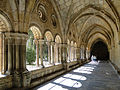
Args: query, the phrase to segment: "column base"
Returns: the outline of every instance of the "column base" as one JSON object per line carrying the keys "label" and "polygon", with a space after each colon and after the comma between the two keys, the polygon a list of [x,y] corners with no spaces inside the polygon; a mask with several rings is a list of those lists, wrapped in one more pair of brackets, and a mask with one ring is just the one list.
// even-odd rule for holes
{"label": "column base", "polygon": [[22,87],[22,83],[21,80],[22,82],[21,77],[21,73],[19,71],[15,71],[13,77],[13,86],[18,88]]}
{"label": "column base", "polygon": [[4,74],[9,75],[13,74],[13,72],[11,71],[6,71],[6,73]]}
{"label": "column base", "polygon": [[77,60],[80,66],[82,64],[81,61],[82,60]]}
{"label": "column base", "polygon": [[69,65],[67,63],[63,63],[63,66],[66,71],[70,70],[69,69]]}
{"label": "column base", "polygon": [[22,73],[22,82],[23,80],[22,85],[24,87],[29,87],[30,85],[31,80],[31,76],[29,71],[26,71]]}
{"label": "column base", "polygon": [[23,72],[15,71],[13,77],[13,87],[18,88],[24,88],[24,89],[29,87],[30,85],[31,78],[30,75],[29,70],[28,72],[27,70]]}

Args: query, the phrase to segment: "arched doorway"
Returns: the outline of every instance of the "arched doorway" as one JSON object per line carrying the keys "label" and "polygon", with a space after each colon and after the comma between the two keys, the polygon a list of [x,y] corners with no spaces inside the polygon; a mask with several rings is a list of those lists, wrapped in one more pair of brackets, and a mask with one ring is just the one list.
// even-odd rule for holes
{"label": "arched doorway", "polygon": [[93,55],[97,57],[97,60],[109,60],[109,53],[107,45],[102,41],[98,41],[94,43],[93,44],[91,48],[91,57]]}

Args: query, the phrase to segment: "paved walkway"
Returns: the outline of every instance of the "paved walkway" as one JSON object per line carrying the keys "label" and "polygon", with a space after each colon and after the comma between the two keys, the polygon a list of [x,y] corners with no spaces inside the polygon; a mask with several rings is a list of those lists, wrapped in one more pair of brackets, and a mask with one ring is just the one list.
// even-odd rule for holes
{"label": "paved walkway", "polygon": [[96,62],[93,61],[89,63],[74,70],[73,70],[70,72],[66,74],[52,80],[42,85],[38,86],[32,90],[120,90],[120,79],[118,75],[110,63],[106,61]]}

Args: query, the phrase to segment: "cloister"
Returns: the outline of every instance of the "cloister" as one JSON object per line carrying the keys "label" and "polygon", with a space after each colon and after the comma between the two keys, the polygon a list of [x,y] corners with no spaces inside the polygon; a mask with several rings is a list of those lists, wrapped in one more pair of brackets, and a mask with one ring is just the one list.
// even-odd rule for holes
{"label": "cloister", "polygon": [[[88,82],[94,80],[89,75],[86,76],[74,75],[76,73],[83,73],[92,74],[92,70],[94,72],[93,75],[99,73],[103,77],[99,77],[102,79],[107,75],[111,75],[111,80],[110,82],[114,83],[114,84],[108,83],[107,90],[112,85],[114,90],[118,90],[120,87],[119,77],[120,71],[120,9],[120,0],[0,0],[0,90],[10,90],[8,89],[17,90],[17,89],[24,90],[28,89],[37,90],[41,90],[46,88],[43,83],[47,82],[63,74],[62,79],[69,78],[68,82],[78,82],[72,88],[70,83],[66,84],[61,84],[55,81],[51,81],[50,88],[46,84],[47,90],[51,90],[55,87],[61,90],[68,89],[77,89],[81,87],[81,90],[103,90],[106,88],[93,88],[85,89],[84,85],[81,84],[79,78],[87,80],[87,76],[91,79],[90,80],[82,83],[88,84]],[[97,61],[90,60],[93,55],[97,58]],[[105,80],[110,79],[109,77],[106,77]],[[99,75],[95,77],[96,81]],[[105,82],[101,80],[101,84]],[[55,84],[59,85],[61,86],[55,86]],[[78,84],[80,87],[75,86]],[[117,87],[114,87],[115,83]],[[88,72],[83,70],[88,70]],[[112,80],[113,78],[116,80]],[[90,66],[92,67],[85,67]],[[115,76],[112,75],[115,74]]]}

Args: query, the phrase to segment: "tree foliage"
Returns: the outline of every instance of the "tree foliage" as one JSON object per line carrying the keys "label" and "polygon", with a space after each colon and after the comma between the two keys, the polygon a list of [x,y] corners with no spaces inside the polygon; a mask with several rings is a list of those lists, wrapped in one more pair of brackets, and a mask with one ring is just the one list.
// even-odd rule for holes
{"label": "tree foliage", "polygon": [[34,61],[35,63],[36,58],[36,54],[34,49],[30,48],[27,48],[26,55],[26,59],[29,65],[30,64],[31,65]]}

